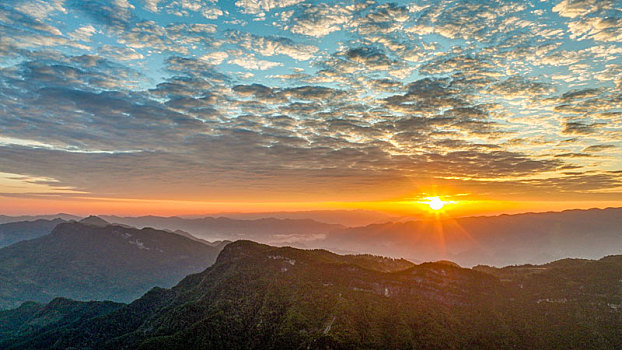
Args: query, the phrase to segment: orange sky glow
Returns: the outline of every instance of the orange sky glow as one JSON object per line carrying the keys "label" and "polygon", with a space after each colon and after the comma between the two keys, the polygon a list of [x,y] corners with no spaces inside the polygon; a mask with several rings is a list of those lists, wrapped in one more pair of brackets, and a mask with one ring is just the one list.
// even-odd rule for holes
{"label": "orange sky glow", "polygon": [[[0,212],[5,215],[18,215],[51,214],[62,212],[78,215],[101,214],[134,216],[147,215],[176,216],[191,215],[213,215],[236,212],[245,213],[279,211],[342,210],[353,210],[358,209],[373,210],[396,216],[426,217],[433,215],[427,203],[417,200],[392,200],[368,202],[269,202],[220,202],[169,200],[152,200],[78,197],[66,198],[38,198],[0,197]],[[444,216],[457,217],[462,216],[507,214],[528,212],[559,211],[570,209],[580,209],[614,207],[622,206],[622,201],[514,201],[492,200],[465,200],[441,196],[442,201],[452,201],[439,210]]]}

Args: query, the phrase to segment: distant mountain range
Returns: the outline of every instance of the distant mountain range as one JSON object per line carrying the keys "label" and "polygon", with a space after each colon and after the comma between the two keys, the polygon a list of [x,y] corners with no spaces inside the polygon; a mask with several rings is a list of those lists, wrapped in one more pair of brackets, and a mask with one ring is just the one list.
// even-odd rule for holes
{"label": "distant mountain range", "polygon": [[48,220],[61,219],[65,221],[69,221],[73,220],[78,221],[83,217],[70,214],[62,213],[57,214],[43,215],[30,215],[14,216],[0,215],[0,224],[16,222],[29,221],[44,220]]}
{"label": "distant mountain range", "polygon": [[501,266],[528,263],[544,263],[563,258],[574,257],[595,259],[606,255],[622,253],[622,208],[611,208],[607,209],[571,210],[561,212],[520,214],[485,217],[469,217],[452,219],[426,220],[368,225],[363,227],[347,228],[331,231],[322,242],[317,242],[319,247],[336,251],[365,252],[379,255],[404,257],[413,261],[431,261],[446,259],[453,261],[463,266],[482,264]]}
{"label": "distant mountain range", "polygon": [[211,240],[229,240],[248,239],[273,244],[292,244],[305,246],[305,242],[311,242],[324,239],[325,235],[332,230],[344,228],[344,226],[335,224],[328,224],[309,219],[286,219],[266,218],[247,220],[234,219],[223,217],[208,217],[192,219],[188,218],[151,216],[133,217],[101,216],[106,220],[110,222],[138,227],[151,227],[170,230],[182,230],[200,238]]}
{"label": "distant mountain range", "polygon": [[[91,217],[79,222],[60,223],[48,234],[35,239],[22,241],[0,249],[0,308],[14,307],[26,301],[47,302],[59,296],[82,300],[98,300],[131,301],[154,286],[171,287],[187,274],[201,271],[212,264],[225,243],[209,244],[175,233],[153,229],[139,229],[117,225],[110,225],[100,218]],[[32,226],[34,223],[21,223],[22,226]],[[39,232],[46,231],[44,226]]]}
{"label": "distant mountain range", "polygon": [[[340,253],[366,253],[395,257],[403,257],[414,262],[444,260],[451,260],[463,266],[482,264],[498,266],[527,263],[539,264],[569,257],[596,259],[609,254],[622,254],[622,208],[572,210],[552,213],[532,213],[483,217],[446,218],[392,222],[353,227],[325,223],[309,219],[280,219],[276,218],[236,219],[221,217],[190,218],[150,216],[132,217],[102,216],[102,218],[115,223],[137,227],[151,227],[184,235],[191,235],[193,240],[213,241],[247,239],[273,245],[288,245],[301,248],[321,248]],[[27,232],[42,233],[29,227],[20,232],[16,228],[11,237],[29,237]],[[0,243],[2,239],[4,225],[0,225]]]}
{"label": "distant mountain range", "polygon": [[539,266],[529,265],[501,268],[479,266],[475,269],[463,269],[450,262],[425,263],[418,265],[386,258],[341,256],[326,251],[271,247],[247,241],[237,241],[226,246],[213,266],[200,273],[188,276],[171,289],[155,288],[128,305],[101,302],[87,303],[57,299],[46,305],[27,303],[14,310],[0,312],[0,349],[200,349],[490,349],[622,349],[622,297],[620,279],[622,268],[622,256],[611,256],[595,261],[569,259]]}
{"label": "distant mountain range", "polygon": [[[309,219],[325,223],[338,224],[350,227],[395,221],[402,218],[398,216],[385,214],[381,212],[370,210],[311,210],[309,211],[292,211],[270,212],[241,213],[233,212],[225,212],[209,216],[215,216],[224,217],[241,220],[252,220],[265,218],[288,219]],[[207,215],[202,216],[186,217],[184,218],[197,218],[206,217]]]}
{"label": "distant mountain range", "polygon": [[[223,217],[236,220],[253,220],[270,218],[279,219],[308,220],[314,220],[322,223],[335,224],[352,227],[398,220],[404,218],[369,210],[311,210],[309,211],[291,211],[269,212],[239,213],[241,212],[225,212],[216,214],[204,215],[193,215],[174,217],[165,217],[175,219],[193,219],[216,218]],[[0,224],[9,222],[26,221],[31,221],[40,219],[44,219],[48,220],[56,218],[61,218],[67,221],[73,220],[78,221],[84,217],[63,213],[57,214],[12,216],[0,215]],[[123,220],[128,219],[137,219],[137,217],[122,217],[110,215],[97,215],[112,222],[116,222],[115,219]],[[143,216],[142,219],[154,218],[154,216]]]}
{"label": "distant mountain range", "polygon": [[117,217],[104,217],[110,221],[141,227],[149,226],[169,230],[181,229],[204,239],[246,239],[274,245],[289,245],[302,248],[322,248],[341,253],[367,253],[395,257],[404,257],[415,262],[443,260],[451,260],[463,266],[486,264],[498,266],[527,263],[544,263],[568,257],[589,258],[594,259],[610,254],[622,254],[622,207],[607,209],[571,210],[561,212],[535,213],[481,217],[447,218],[392,222],[356,227],[326,224],[311,220],[270,218],[247,220],[236,220],[228,218],[200,218],[194,219],[154,217],[121,218]]}

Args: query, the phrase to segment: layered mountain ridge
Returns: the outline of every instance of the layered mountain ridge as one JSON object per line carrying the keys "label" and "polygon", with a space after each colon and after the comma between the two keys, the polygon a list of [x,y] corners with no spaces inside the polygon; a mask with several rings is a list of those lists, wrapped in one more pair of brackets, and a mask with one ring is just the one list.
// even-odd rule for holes
{"label": "layered mountain ridge", "polygon": [[442,215],[426,219],[383,223],[356,227],[328,224],[308,219],[282,219],[269,217],[247,220],[218,217],[189,218],[148,216],[136,217],[105,216],[101,218],[113,223],[141,228],[148,227],[175,232],[185,236],[192,235],[195,240],[214,241],[246,239],[272,245],[288,245],[300,248],[321,248],[344,254],[370,253],[376,255],[399,257],[418,262],[444,260],[450,260],[464,266],[473,266],[481,264],[500,266],[529,263],[540,264],[569,257],[596,259],[609,254],[619,254],[622,246],[622,208],[575,210],[554,212],[475,217],[449,218]]}
{"label": "layered mountain ridge", "polygon": [[484,266],[467,270],[445,261],[415,265],[377,257],[340,256],[323,250],[303,250],[287,247],[273,247],[247,241],[238,241],[225,246],[214,265],[200,273],[189,275],[171,289],[155,288],[133,302],[82,322],[70,322],[67,314],[61,318],[62,327],[49,327],[44,331],[24,332],[18,323],[5,321],[18,312],[29,322],[36,322],[39,307],[30,307],[34,312],[18,309],[0,313],[0,324],[10,324],[6,328],[20,331],[6,332],[0,346],[12,349],[59,348],[77,347],[83,349],[178,349],[211,348],[262,349],[361,349],[412,348],[548,349],[571,348],[614,349],[622,347],[622,330],[615,326],[622,321],[622,296],[619,278],[622,271],[622,256],[610,256],[597,261],[567,260],[545,265],[514,266],[501,269]]}

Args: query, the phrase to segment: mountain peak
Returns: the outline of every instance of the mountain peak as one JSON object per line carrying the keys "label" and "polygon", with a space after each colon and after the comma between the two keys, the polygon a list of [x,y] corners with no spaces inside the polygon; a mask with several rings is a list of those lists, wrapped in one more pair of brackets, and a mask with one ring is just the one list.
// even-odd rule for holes
{"label": "mountain peak", "polygon": [[220,253],[217,259],[217,264],[220,263],[235,261],[249,256],[255,255],[258,253],[266,252],[276,248],[274,247],[262,244],[247,240],[239,240],[234,242],[227,244]]}
{"label": "mountain peak", "polygon": [[[0,250],[0,305],[0,309],[14,307],[27,300],[47,302],[58,296],[82,300],[110,300],[128,302],[140,296],[145,291],[154,286],[171,287],[186,275],[200,272],[213,264],[222,246],[213,247],[170,232],[160,230],[128,228],[112,224],[96,217],[90,217],[80,222],[63,223],[56,225],[51,233]],[[2,316],[0,311],[0,338],[2,338]]]}
{"label": "mountain peak", "polygon": [[433,262],[433,264],[450,266],[458,268],[460,268],[462,267],[458,264],[452,261],[446,260],[440,260]]}
{"label": "mountain peak", "polygon": [[103,219],[97,216],[92,215],[79,221],[80,223],[95,226],[104,227],[110,225],[110,223]]}

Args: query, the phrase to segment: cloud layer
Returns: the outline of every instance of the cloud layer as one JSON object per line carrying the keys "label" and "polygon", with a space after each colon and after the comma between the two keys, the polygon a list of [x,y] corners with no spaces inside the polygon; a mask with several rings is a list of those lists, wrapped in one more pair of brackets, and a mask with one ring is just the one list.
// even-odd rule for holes
{"label": "cloud layer", "polygon": [[554,3],[492,0],[388,3],[383,1],[321,2],[298,0],[243,1],[179,0],[172,1],[26,0],[0,4],[0,172],[31,178],[47,178],[50,186],[101,197],[224,200],[375,200],[408,196],[429,185],[446,186],[456,192],[491,198],[532,199],[546,194],[559,199],[618,198],[622,193],[622,11],[615,0],[565,0]]}

